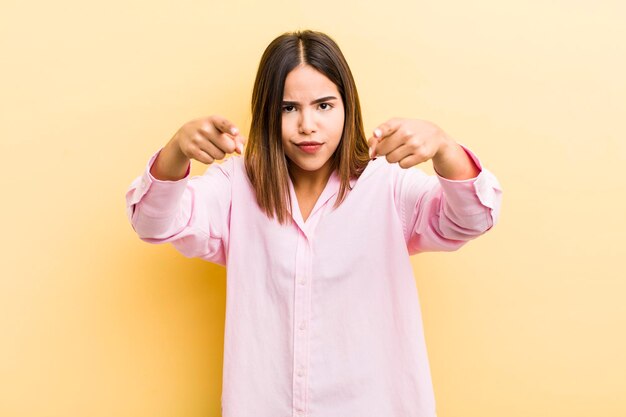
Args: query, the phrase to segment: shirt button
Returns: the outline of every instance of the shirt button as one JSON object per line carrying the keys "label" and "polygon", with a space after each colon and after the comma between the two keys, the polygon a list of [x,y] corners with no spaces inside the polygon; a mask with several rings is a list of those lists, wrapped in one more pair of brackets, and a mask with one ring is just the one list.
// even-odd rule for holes
{"label": "shirt button", "polygon": [[304,330],[306,326],[305,327],[305,322],[301,322],[300,326],[298,327],[302,330]]}
{"label": "shirt button", "polygon": [[304,376],[304,371],[302,370],[298,370],[297,375],[300,377]]}
{"label": "shirt button", "polygon": [[304,285],[306,281],[305,278],[300,278],[299,283],[302,285]]}

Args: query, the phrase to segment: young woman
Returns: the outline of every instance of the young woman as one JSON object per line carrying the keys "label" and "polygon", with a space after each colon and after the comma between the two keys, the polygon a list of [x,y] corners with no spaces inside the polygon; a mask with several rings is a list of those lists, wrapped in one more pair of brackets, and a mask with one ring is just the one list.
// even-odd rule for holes
{"label": "young woman", "polygon": [[[435,405],[419,302],[409,256],[423,251],[453,251],[492,228],[498,219],[502,192],[497,180],[469,149],[457,143],[438,126],[425,120],[393,118],[379,125],[368,140],[364,133],[359,100],[352,74],[337,44],[325,34],[309,30],[283,34],[271,42],[262,56],[253,90],[252,120],[248,139],[229,119],[215,115],[186,122],[166,145],[152,155],[142,175],[134,180],[126,195],[128,219],[141,240],[151,243],[171,243],[186,257],[197,257],[227,267],[227,297],[222,398],[223,417],[436,417]],[[210,166],[202,176],[189,177],[191,158]],[[430,176],[414,166],[431,159],[437,175]]]}

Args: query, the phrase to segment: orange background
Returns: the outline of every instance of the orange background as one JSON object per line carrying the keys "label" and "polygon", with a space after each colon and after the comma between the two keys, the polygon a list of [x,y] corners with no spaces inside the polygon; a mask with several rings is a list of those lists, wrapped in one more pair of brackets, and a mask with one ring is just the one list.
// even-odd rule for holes
{"label": "orange background", "polygon": [[[0,269],[0,414],[4,417],[83,416],[219,416],[221,390],[225,296],[225,268],[181,256],[171,245],[150,245],[139,240],[126,219],[124,195],[131,181],[142,172],[150,155],[166,142],[186,120],[218,113],[232,119],[247,135],[252,84],[261,54],[268,43],[282,32],[306,27],[326,32],[338,42],[352,68],[359,89],[367,132],[393,116],[432,120],[473,151],[501,182],[505,191],[500,222],[491,232],[454,253],[428,253],[412,257],[423,312],[439,417],[621,417],[626,415],[626,272],[626,184],[623,171],[626,160],[626,25],[626,5],[617,1],[384,1],[328,1],[202,2],[198,1],[20,2],[9,0],[0,5],[0,142],[3,232]],[[207,167],[194,160],[192,174],[201,175]],[[431,163],[420,167],[432,174]]]}

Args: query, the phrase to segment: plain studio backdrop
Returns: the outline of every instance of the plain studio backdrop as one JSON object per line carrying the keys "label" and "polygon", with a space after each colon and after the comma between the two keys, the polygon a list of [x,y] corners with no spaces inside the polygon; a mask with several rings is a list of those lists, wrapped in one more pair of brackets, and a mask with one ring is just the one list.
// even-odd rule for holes
{"label": "plain studio backdrop", "polygon": [[[492,231],[455,252],[421,254],[412,258],[422,308],[439,417],[621,417],[626,415],[626,269],[626,183],[623,172],[626,161],[626,5],[616,1],[340,1],[110,1],[92,2],[61,0],[56,2],[3,0],[0,6],[0,146],[3,234],[0,270],[0,413],[4,417],[85,416],[120,417],[218,416],[220,412],[226,269],[179,254],[171,245],[150,245],[139,240],[126,218],[124,195],[131,181],[142,172],[150,156],[187,120],[212,114],[224,114],[248,133],[251,91],[260,56],[269,42],[284,31],[308,28],[326,32],[338,42],[350,64],[359,89],[367,133],[392,116],[431,120],[473,151],[500,180],[504,190],[501,220]],[[194,160],[191,175],[201,175],[207,167]],[[419,167],[433,174],[430,161]]]}

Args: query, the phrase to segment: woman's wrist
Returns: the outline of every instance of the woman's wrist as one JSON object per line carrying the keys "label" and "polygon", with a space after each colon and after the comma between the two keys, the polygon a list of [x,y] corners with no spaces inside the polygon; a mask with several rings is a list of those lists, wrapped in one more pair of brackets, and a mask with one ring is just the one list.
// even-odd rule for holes
{"label": "woman's wrist", "polygon": [[164,181],[177,181],[185,177],[191,160],[180,150],[180,148],[174,138],[160,151],[153,165],[150,172],[156,179]]}

